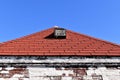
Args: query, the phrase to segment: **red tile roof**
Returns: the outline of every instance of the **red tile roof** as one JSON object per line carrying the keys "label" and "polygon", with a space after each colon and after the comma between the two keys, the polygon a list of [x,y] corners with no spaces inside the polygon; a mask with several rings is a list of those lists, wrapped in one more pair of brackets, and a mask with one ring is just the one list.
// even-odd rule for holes
{"label": "red tile roof", "polygon": [[22,55],[26,56],[30,55],[33,56],[34,55],[39,56],[74,56],[72,55],[79,56],[120,56],[120,46],[109,42],[98,39],[85,35],[68,30],[67,29],[66,35],[67,35],[66,39],[61,39],[45,38],[48,36],[53,33],[54,29],[55,28],[52,28],[39,32],[20,38],[6,42],[0,44],[0,55]]}

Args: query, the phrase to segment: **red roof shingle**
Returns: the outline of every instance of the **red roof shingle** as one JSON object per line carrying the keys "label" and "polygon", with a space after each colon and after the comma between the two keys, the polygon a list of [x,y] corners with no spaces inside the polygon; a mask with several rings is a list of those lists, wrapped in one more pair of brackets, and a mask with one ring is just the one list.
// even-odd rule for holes
{"label": "red roof shingle", "polygon": [[37,56],[74,56],[72,55],[79,56],[120,56],[120,46],[106,41],[101,40],[85,35],[68,30],[66,30],[66,39],[62,39],[46,38],[46,37],[50,35],[54,32],[54,28],[52,28],[39,32],[20,38],[6,42],[0,44],[0,55],[22,55],[26,56],[30,55]]}

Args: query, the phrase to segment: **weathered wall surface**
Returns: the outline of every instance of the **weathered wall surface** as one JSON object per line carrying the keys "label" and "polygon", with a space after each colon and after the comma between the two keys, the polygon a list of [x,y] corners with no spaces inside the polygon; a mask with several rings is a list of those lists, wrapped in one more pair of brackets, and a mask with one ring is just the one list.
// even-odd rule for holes
{"label": "weathered wall surface", "polygon": [[[45,57],[27,56],[28,57],[20,56],[0,56],[0,80],[120,80],[120,57]],[[108,67],[103,67],[106,66]]]}
{"label": "weathered wall surface", "polygon": [[0,67],[0,80],[120,80],[120,69],[119,67],[109,68],[103,67],[93,68],[95,67],[84,68],[78,67],[80,68],[54,68],[50,67],[52,68],[46,67],[28,67],[24,68],[16,67]]}

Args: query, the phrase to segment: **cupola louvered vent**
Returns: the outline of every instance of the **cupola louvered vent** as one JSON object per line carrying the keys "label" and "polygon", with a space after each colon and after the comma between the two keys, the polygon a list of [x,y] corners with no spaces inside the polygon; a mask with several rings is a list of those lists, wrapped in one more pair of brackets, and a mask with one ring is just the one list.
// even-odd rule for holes
{"label": "cupola louvered vent", "polygon": [[63,28],[55,28],[54,33],[55,38],[66,38],[66,30]]}

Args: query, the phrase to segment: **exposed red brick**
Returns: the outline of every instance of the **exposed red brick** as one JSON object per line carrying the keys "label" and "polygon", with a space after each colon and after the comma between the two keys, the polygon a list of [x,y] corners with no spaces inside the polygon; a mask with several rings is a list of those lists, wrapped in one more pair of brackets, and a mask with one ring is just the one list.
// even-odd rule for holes
{"label": "exposed red brick", "polygon": [[[16,74],[22,74],[23,76],[23,78],[28,78],[29,77],[28,70],[24,68],[15,68],[11,70],[6,70],[5,68],[1,68],[3,69],[1,70],[0,70],[1,71],[4,70],[2,71],[8,71],[10,73],[0,73],[0,78],[11,78]],[[21,78],[22,78],[22,77],[21,76]]]}

